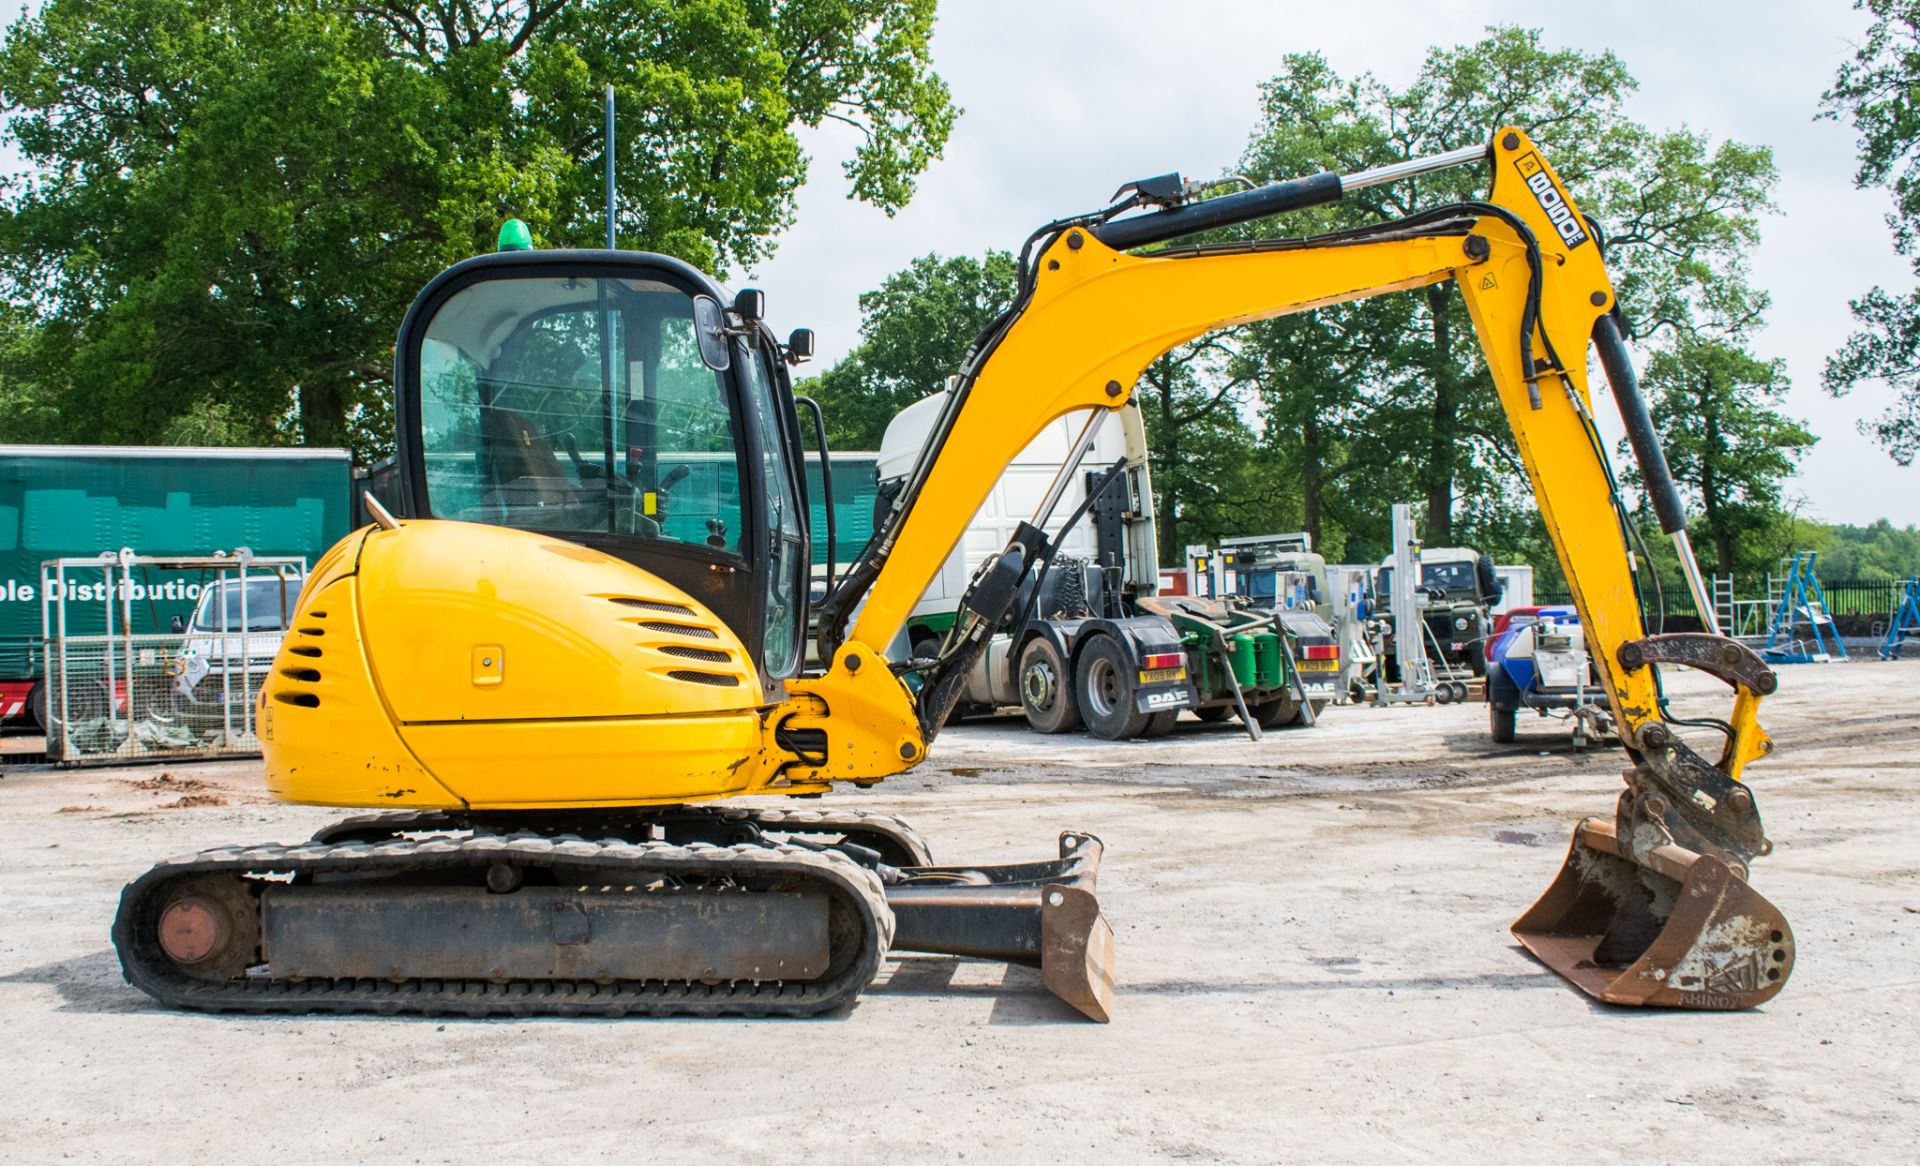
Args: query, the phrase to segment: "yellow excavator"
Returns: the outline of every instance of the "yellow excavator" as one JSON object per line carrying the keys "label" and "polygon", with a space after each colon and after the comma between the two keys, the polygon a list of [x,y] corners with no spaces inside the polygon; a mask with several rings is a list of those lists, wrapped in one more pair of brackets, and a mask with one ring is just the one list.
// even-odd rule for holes
{"label": "yellow excavator", "polygon": [[[1635,540],[1590,409],[1588,345],[1608,378],[1664,530],[1673,537],[1701,612],[1712,612],[1686,540],[1685,515],[1638,394],[1596,225],[1583,216],[1526,133],[1508,127],[1485,145],[1344,176],[1328,173],[1222,194],[1169,175],[1132,184],[1106,210],[1046,224],[1023,247],[1016,302],[976,340],[894,510],[820,603],[810,604],[810,537],[799,413],[786,366],[812,353],[810,332],[775,339],[759,291],[730,296],[705,274],[666,256],[608,250],[538,250],[510,223],[500,251],[453,266],[422,290],[398,333],[395,377],[403,503],[333,547],[313,569],[257,710],[269,787],[283,801],[381,810],[333,824],[302,845],[228,846],[161,864],[125,889],[113,933],[128,981],[169,1005],[208,1010],[604,1015],[812,1015],[846,1005],[873,979],[890,949],[1038,965],[1047,987],[1090,1018],[1106,1020],[1113,1001],[1113,937],[1093,894],[1102,848],[1092,834],[1062,833],[1057,858],[1026,863],[938,865],[910,826],[880,814],[729,805],[740,794],[814,798],[841,782],[865,787],[921,763],[984,648],[1053,551],[1046,532],[1069,474],[1152,359],[1213,329],[1453,279],[1462,291],[1632,762],[1612,818],[1583,821],[1558,879],[1514,929],[1535,956],[1589,994],[1612,1003],[1722,1009],[1758,1005],[1785,984],[1795,955],[1787,923],[1746,881],[1749,861],[1770,849],[1743,768],[1771,749],[1756,712],[1776,678],[1752,651],[1712,632],[1648,635],[1637,594]],[[975,575],[955,626],[936,654],[893,663],[886,649],[1002,470],[1050,421],[1086,415],[1069,462],[1029,523]],[[1321,237],[1194,244],[1190,236],[1340,199],[1345,192],[1461,164],[1491,168],[1488,197]],[[1735,691],[1727,719],[1680,721],[1668,715],[1659,672],[1668,664],[1706,671]],[[1717,761],[1695,752],[1674,725],[1724,737]],[[820,668],[803,667],[810,606],[816,607]]]}

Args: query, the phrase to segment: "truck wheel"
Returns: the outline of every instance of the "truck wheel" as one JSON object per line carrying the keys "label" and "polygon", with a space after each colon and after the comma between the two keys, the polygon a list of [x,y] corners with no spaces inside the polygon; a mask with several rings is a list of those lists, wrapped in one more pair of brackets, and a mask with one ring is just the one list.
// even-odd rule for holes
{"label": "truck wheel", "polygon": [[[113,704],[107,694],[105,682],[83,680],[68,693],[68,712],[71,720],[76,723],[107,717],[112,714]],[[27,700],[29,712],[43,733],[52,733],[59,718],[49,706],[49,695],[44,677],[30,690]]]}
{"label": "truck wheel", "polygon": [[1231,705],[1209,705],[1192,710],[1201,721],[1208,723],[1218,723],[1227,719],[1234,711]]}
{"label": "truck wheel", "polygon": [[1110,741],[1138,737],[1146,727],[1150,715],[1136,711],[1132,663],[1126,651],[1110,636],[1102,634],[1094,637],[1081,653],[1075,672],[1075,692],[1086,727],[1096,736]]}
{"label": "truck wheel", "polygon": [[1024,647],[1019,658],[1018,676],[1022,708],[1029,725],[1036,731],[1052,734],[1070,731],[1081,726],[1081,717],[1067,670],[1055,645],[1043,638],[1035,638]]}
{"label": "truck wheel", "polygon": [[1490,728],[1492,739],[1497,743],[1513,743],[1516,739],[1516,709],[1489,703]]}
{"label": "truck wheel", "polygon": [[1300,718],[1300,704],[1292,695],[1281,695],[1257,704],[1250,705],[1249,712],[1262,729],[1276,729],[1293,723]]}
{"label": "truck wheel", "polygon": [[31,720],[43,734],[49,731],[50,725],[48,715],[46,685],[44,679],[37,679],[31,687],[26,698],[27,711]]}
{"label": "truck wheel", "polygon": [[1147,724],[1140,734],[1142,738],[1157,738],[1166,736],[1172,731],[1178,718],[1178,710],[1164,710],[1149,715]]}

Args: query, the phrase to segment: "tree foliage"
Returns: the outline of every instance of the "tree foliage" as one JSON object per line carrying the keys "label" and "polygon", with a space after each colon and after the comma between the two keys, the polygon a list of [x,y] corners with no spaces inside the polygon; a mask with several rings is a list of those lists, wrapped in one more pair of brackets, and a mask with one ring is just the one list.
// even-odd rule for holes
{"label": "tree foliage", "polygon": [[[1776,179],[1770,151],[1684,129],[1657,132],[1630,119],[1624,106],[1636,83],[1613,53],[1548,48],[1536,30],[1493,28],[1478,42],[1432,50],[1412,83],[1398,89],[1369,74],[1345,78],[1318,54],[1288,54],[1262,93],[1261,116],[1241,160],[1241,170],[1259,182],[1327,170],[1344,173],[1480,143],[1494,127],[1518,123],[1537,139],[1586,212],[1606,229],[1607,257],[1621,303],[1645,342],[1679,334],[1704,314],[1742,304],[1757,316],[1765,301],[1744,292],[1744,254],[1754,243]],[[1461,295],[1446,284],[1251,327],[1242,336],[1244,357],[1259,370],[1267,443],[1304,484],[1301,517],[1330,553],[1355,560],[1385,553],[1390,503],[1423,500],[1423,536],[1430,544],[1469,543],[1501,556],[1537,556],[1547,547]],[[1294,234],[1375,224],[1432,206],[1484,196],[1485,172],[1463,167],[1353,192],[1341,204],[1265,227]]]}
{"label": "tree foliage", "polygon": [[1867,526],[1799,522],[1788,548],[1816,550],[1821,555],[1818,566],[1823,577],[1830,579],[1871,580],[1897,580],[1920,576],[1920,526],[1895,527],[1889,520],[1883,519]]}
{"label": "tree foliage", "polygon": [[944,387],[947,378],[959,373],[969,345],[1014,299],[1015,263],[1011,253],[990,250],[984,258],[923,256],[887,278],[878,289],[860,295],[862,342],[831,368],[796,389],[819,400],[827,417],[830,441],[836,448],[877,450],[889,420],[904,407]]}
{"label": "tree foliage", "polygon": [[[1894,210],[1886,216],[1897,250],[1920,270],[1920,0],[1855,0],[1875,19],[1851,60],[1842,65],[1822,102],[1825,117],[1850,120],[1859,134],[1859,163],[1855,176],[1856,187],[1883,186],[1893,194]],[[1883,382],[1892,388],[1895,400],[1879,418],[1861,424],[1862,431],[1875,438],[1899,464],[1910,465],[1920,453],[1920,288],[1903,293],[1876,287],[1850,303],[1858,328],[1827,362],[1823,380],[1828,392],[1840,397],[1863,383]]]}
{"label": "tree foliage", "polygon": [[1272,533],[1273,517],[1292,509],[1298,491],[1273,461],[1257,453],[1258,436],[1245,417],[1251,402],[1251,383],[1233,372],[1241,364],[1236,349],[1217,338],[1205,338],[1179,347],[1151,363],[1135,385],[1134,399],[1141,409],[1150,452],[1160,562],[1164,565],[1183,564],[1187,545],[1212,545],[1225,536]]}
{"label": "tree foliage", "polygon": [[601,85],[614,82],[620,119],[618,233],[622,246],[661,251],[719,270],[764,256],[790,219],[807,166],[795,130],[833,120],[857,126],[864,139],[845,169],[851,195],[892,211],[911,197],[914,178],[942,148],[956,112],[928,57],[935,0],[379,0],[347,6],[314,0],[53,0],[9,29],[0,53],[0,98],[10,115],[6,133],[36,171],[0,194],[0,290],[33,321],[32,379],[51,408],[47,437],[146,442],[183,426],[256,442],[350,443],[364,455],[386,445],[390,339],[411,296],[438,268],[488,247],[502,218],[525,218],[542,245],[600,245]]}
{"label": "tree foliage", "polygon": [[1797,458],[1817,440],[1805,427],[1776,410],[1788,387],[1782,362],[1757,360],[1735,341],[1690,334],[1652,355],[1642,380],[1652,399],[1652,414],[1673,475],[1687,496],[1714,556],[1716,573],[1730,575],[1748,564],[1740,552],[1744,539],[1771,526],[1783,508],[1783,482],[1793,471]]}

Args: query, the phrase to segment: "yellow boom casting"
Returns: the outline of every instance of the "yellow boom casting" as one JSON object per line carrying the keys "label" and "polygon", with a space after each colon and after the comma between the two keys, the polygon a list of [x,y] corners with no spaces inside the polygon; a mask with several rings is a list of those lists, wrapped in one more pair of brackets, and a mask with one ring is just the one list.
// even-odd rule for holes
{"label": "yellow boom casting", "polygon": [[[1700,590],[1677,498],[1633,382],[1599,238],[1524,132],[1502,129],[1489,146],[1342,178],[1329,174],[1203,200],[1176,180],[1142,183],[1126,204],[1043,229],[1023,263],[1019,302],[978,341],[892,515],[819,609],[822,672],[800,671],[806,548],[797,419],[782,359],[807,350],[810,336],[776,344],[750,291],[728,306],[707,277],[662,257],[613,252],[523,252],[469,260],[429,285],[404,324],[395,358],[408,519],[355,532],[316,568],[261,703],[269,785],[288,801],[419,811],[345,823],[299,854],[172,864],[130,887],[115,933],[131,980],[169,1002],[208,1007],[446,1008],[446,977],[472,979],[471,1008],[589,1012],[816,1012],[853,998],[888,946],[1039,963],[1051,988],[1099,1019],[1111,1001],[1111,936],[1092,897],[1099,842],[1070,832],[1055,863],[938,868],[904,825],[840,816],[699,808],[739,794],[816,794],[843,780],[866,785],[917,764],[1040,557],[1057,492],[975,581],[938,660],[909,677],[884,652],[1004,468],[1050,421],[1085,413],[1082,450],[1151,361],[1178,344],[1223,327],[1448,280],[1460,286],[1634,765],[1612,821],[1582,823],[1560,878],[1515,929],[1532,952],[1584,990],[1612,1002],[1719,1008],[1752,1006],[1777,992],[1792,967],[1792,937],[1779,913],[1744,882],[1748,862],[1769,849],[1741,769],[1770,748],[1755,712],[1774,679],[1753,653],[1714,634],[1648,636],[1641,620],[1627,523],[1592,415],[1585,360],[1591,342],[1615,391],[1663,522]],[[1135,250],[1336,198],[1345,190],[1467,162],[1492,166],[1490,197],[1335,236]],[[1658,679],[1662,663],[1706,669],[1736,689],[1721,757],[1709,764],[1669,728]],[[434,943],[433,916],[498,928],[509,954],[403,955],[383,927]],[[663,908],[701,895],[752,917],[719,918],[680,964],[646,951],[659,926],[694,927]],[[696,840],[716,844],[696,875],[677,865]],[[372,968],[395,992],[353,987]]]}

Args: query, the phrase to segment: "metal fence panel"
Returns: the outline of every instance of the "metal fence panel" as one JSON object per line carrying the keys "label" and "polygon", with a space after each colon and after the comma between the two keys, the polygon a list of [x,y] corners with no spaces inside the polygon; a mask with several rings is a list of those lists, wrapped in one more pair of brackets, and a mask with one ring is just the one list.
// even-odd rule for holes
{"label": "metal fence panel", "polygon": [[47,695],[49,759],[63,764],[171,757],[216,757],[258,755],[254,721],[257,694],[266,670],[260,668],[189,669],[179,635],[75,636],[48,643]]}
{"label": "metal fence panel", "polygon": [[1873,616],[1890,617],[1897,609],[1904,592],[1905,580],[1858,580],[1820,581],[1828,612],[1836,616]]}
{"label": "metal fence panel", "polygon": [[[1887,626],[1902,601],[1906,583],[1905,579],[1853,580],[1821,580],[1826,610],[1842,635],[1857,637],[1884,635]],[[1781,598],[1781,579],[1769,578],[1765,597],[1732,598],[1730,593],[1721,615],[1722,631],[1737,638],[1760,639],[1768,635]],[[1693,630],[1701,626],[1692,601],[1684,590],[1663,592],[1664,612],[1653,610],[1653,595],[1646,596],[1650,610],[1645,613],[1649,628],[1661,627],[1666,631]],[[1541,593],[1535,601],[1542,604],[1572,603],[1571,594]],[[1730,612],[1733,623],[1726,624]]]}
{"label": "metal fence panel", "polygon": [[[254,723],[257,695],[270,669],[307,570],[303,558],[256,557],[244,548],[203,557],[140,556],[127,549],[89,559],[54,559],[42,563],[42,619],[46,640],[45,692],[48,757],[61,764],[259,755]],[[191,616],[173,615],[166,629],[148,628],[154,597],[194,599]]]}

